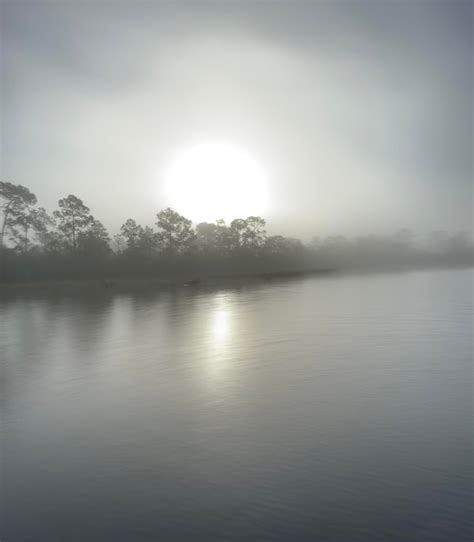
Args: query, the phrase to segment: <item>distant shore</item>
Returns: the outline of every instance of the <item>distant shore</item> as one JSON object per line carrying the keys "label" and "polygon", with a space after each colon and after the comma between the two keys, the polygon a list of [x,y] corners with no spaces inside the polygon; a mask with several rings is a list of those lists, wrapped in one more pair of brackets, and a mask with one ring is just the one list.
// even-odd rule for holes
{"label": "distant shore", "polygon": [[116,292],[139,291],[151,289],[169,289],[173,288],[224,285],[229,284],[281,279],[287,279],[308,276],[325,275],[336,272],[331,269],[314,269],[312,270],[288,271],[279,271],[243,274],[230,274],[202,276],[179,274],[171,276],[103,278],[87,278],[6,282],[0,283],[0,294],[36,292],[55,293],[82,292],[86,290],[90,292]]}
{"label": "distant shore", "polygon": [[108,293],[127,293],[178,289],[183,288],[229,287],[271,281],[288,280],[307,277],[322,277],[330,275],[351,275],[410,272],[449,269],[472,268],[473,264],[461,264],[457,265],[380,267],[373,268],[323,269],[294,270],[248,273],[232,273],[216,275],[179,274],[148,277],[86,278],[0,282],[0,298],[31,293],[53,294],[86,293],[90,295]]}

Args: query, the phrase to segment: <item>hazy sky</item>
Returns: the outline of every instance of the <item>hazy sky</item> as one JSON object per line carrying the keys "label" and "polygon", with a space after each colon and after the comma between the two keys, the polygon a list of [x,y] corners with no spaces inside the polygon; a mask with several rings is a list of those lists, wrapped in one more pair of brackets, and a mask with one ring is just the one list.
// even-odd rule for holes
{"label": "hazy sky", "polygon": [[247,150],[267,170],[271,204],[266,214],[270,230],[305,237],[338,232],[352,234],[409,227],[422,232],[438,229],[470,230],[472,226],[472,2],[447,1],[247,2],[29,2],[1,1],[2,92],[2,179],[30,186],[44,206],[51,211],[60,197],[73,193],[82,198],[109,229],[114,230],[129,216],[151,225],[155,213],[165,205],[161,190],[164,172],[176,150],[208,141],[225,142]]}

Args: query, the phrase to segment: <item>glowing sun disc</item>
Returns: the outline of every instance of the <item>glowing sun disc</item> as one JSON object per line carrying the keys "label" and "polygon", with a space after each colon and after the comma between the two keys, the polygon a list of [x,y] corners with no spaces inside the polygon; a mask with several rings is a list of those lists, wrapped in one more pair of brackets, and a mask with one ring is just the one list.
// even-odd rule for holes
{"label": "glowing sun disc", "polygon": [[211,221],[221,218],[227,221],[237,218],[245,218],[251,215],[261,215],[265,212],[267,201],[266,178],[265,172],[257,162],[247,153],[230,145],[218,143],[207,143],[198,145],[177,154],[165,174],[165,186],[166,198],[170,206],[194,222]]}

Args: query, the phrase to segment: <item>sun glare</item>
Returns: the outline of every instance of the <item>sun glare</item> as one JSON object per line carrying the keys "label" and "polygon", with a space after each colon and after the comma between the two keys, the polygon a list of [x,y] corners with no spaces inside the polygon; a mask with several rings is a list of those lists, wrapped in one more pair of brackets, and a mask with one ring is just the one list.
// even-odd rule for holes
{"label": "sun glare", "polygon": [[230,145],[217,143],[207,143],[198,145],[177,154],[165,174],[165,183],[166,197],[169,205],[188,218],[195,222],[208,221],[212,222],[218,219],[229,221],[235,218],[245,218],[251,215],[261,215],[265,212],[267,200],[266,181],[265,173],[261,166],[247,153]]}

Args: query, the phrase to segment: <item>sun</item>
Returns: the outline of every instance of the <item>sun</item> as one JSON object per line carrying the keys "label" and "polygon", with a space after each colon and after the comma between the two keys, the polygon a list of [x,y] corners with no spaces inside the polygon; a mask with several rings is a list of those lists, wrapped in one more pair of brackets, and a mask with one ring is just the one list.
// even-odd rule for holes
{"label": "sun", "polygon": [[204,143],[177,153],[165,174],[165,196],[169,205],[174,209],[194,222],[213,222],[218,219],[229,221],[235,218],[246,218],[247,216],[264,214],[267,206],[267,187],[265,171],[250,154],[231,145],[220,143]]}

